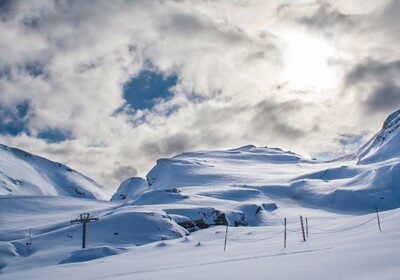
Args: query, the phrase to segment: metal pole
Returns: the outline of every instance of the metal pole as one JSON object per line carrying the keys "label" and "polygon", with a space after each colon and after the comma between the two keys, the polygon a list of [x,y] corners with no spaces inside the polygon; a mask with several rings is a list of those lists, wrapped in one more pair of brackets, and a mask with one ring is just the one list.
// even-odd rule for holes
{"label": "metal pole", "polygon": [[379,230],[382,231],[381,228],[380,220],[378,210],[376,204],[375,207],[377,217]]}
{"label": "metal pole", "polygon": [[306,222],[306,236],[308,239],[308,218],[307,217],[305,218]]}
{"label": "metal pole", "polygon": [[228,224],[226,227],[225,241],[224,244],[224,251],[226,251],[227,240],[228,228]]}
{"label": "metal pole", "polygon": [[286,227],[287,223],[286,222],[286,218],[284,218],[284,248],[286,248],[286,242],[287,236]]}
{"label": "metal pole", "polygon": [[83,222],[83,228],[82,243],[82,248],[84,249],[86,246],[86,222]]}

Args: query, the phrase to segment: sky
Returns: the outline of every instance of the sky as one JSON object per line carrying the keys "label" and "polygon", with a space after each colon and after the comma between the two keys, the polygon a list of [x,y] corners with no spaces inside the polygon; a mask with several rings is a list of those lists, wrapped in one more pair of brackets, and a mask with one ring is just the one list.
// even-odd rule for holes
{"label": "sky", "polygon": [[37,1],[0,0],[0,143],[19,148],[68,165],[111,189],[117,188],[122,180],[135,176],[145,176],[159,158],[170,157],[186,151],[234,148],[245,145],[276,147],[292,151],[307,157],[330,158],[352,152],[381,128],[386,117],[400,106],[400,1],[391,0],[346,1],[277,0],[273,1],[248,0],[216,1],[178,0],[174,1],[106,0],[93,1],[43,0]]}

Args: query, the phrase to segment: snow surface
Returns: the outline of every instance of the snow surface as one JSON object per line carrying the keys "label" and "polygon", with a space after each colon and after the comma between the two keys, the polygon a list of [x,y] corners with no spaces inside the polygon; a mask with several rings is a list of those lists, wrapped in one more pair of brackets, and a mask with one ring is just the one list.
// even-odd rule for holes
{"label": "snow surface", "polygon": [[68,196],[95,199],[109,199],[110,195],[109,191],[89,178],[74,170],[60,163],[53,162],[44,158],[40,157],[18,149],[8,147],[0,144],[0,195],[43,195]]}
{"label": "snow surface", "polygon": [[112,196],[111,200],[121,200],[129,198],[130,199],[135,199],[141,196],[141,194],[145,191],[149,189],[149,186],[146,180],[142,178],[138,177],[132,177],[122,182],[115,194]]}
{"label": "snow surface", "polygon": [[[185,153],[172,158],[159,160],[145,178],[131,178],[121,184],[111,201],[90,200],[56,193],[30,193],[18,196],[0,195],[0,279],[50,279],[245,279],[397,279],[400,272],[400,223],[400,199],[399,186],[400,166],[398,146],[400,142],[398,125],[400,112],[395,112],[386,121],[381,131],[356,153],[335,161],[326,162],[306,159],[296,154],[274,148],[247,146],[225,151],[204,151]],[[87,224],[87,249],[81,249],[82,224],[69,225],[82,212],[100,219]],[[23,177],[17,177],[10,165],[21,159],[12,155],[9,166],[4,159],[0,165],[8,176],[23,181],[36,182]],[[303,218],[303,226],[308,225],[308,235],[305,243],[301,231],[300,214]],[[38,167],[28,160],[26,175],[36,178],[29,168]],[[287,218],[287,248],[284,248],[284,218]],[[226,225],[228,225],[227,251],[223,251]],[[380,211],[381,232],[379,228],[376,208]],[[45,168],[48,179],[52,176],[50,170]],[[1,155],[7,155],[7,149],[1,149]]]}
{"label": "snow surface", "polygon": [[[146,239],[145,235],[135,235],[139,225],[149,236],[157,232],[156,228],[144,227],[147,222],[128,219],[121,224],[120,234],[116,236],[112,232],[112,219],[104,221],[102,226],[95,227],[95,222],[88,224],[88,249],[80,249],[80,226],[76,226],[73,239],[66,237],[66,228],[35,235],[31,247],[24,244],[25,239],[9,242],[0,242],[1,258],[13,259],[12,263],[3,268],[0,279],[43,279],[45,274],[47,279],[239,279],[397,279],[400,272],[399,260],[400,232],[400,213],[398,209],[380,213],[382,232],[379,231],[375,214],[359,215],[343,215],[316,209],[309,209],[289,204],[286,210],[279,210],[273,225],[254,227],[229,227],[226,252],[224,248],[225,226],[217,226],[202,230],[180,238],[155,242],[140,246],[134,246],[133,241]],[[298,214],[308,217],[309,233],[306,243],[302,241],[301,227]],[[283,221],[281,217],[287,217],[287,248],[283,248]],[[101,210],[105,203],[100,203],[96,208],[95,203],[90,206]],[[59,198],[65,200],[65,205],[77,199]],[[125,213],[130,213],[133,209],[127,209]],[[158,219],[154,224],[162,225]],[[129,220],[132,226],[127,227]],[[68,214],[64,212],[67,219]]]}

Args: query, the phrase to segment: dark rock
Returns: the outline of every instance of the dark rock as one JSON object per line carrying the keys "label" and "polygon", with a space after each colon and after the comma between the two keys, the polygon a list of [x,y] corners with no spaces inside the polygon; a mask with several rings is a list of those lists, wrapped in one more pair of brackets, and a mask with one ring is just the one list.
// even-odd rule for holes
{"label": "dark rock", "polygon": [[225,213],[222,212],[218,210],[215,210],[216,215],[217,215],[215,220],[214,218],[215,225],[228,225],[228,223]]}
{"label": "dark rock", "polygon": [[196,224],[190,220],[191,221],[186,221],[178,222],[178,226],[179,225],[184,228],[186,229],[190,232],[194,232],[196,229]]}
{"label": "dark rock", "polygon": [[279,208],[278,207],[275,203],[263,203],[262,206],[265,210],[269,211],[273,211]]}
{"label": "dark rock", "polygon": [[256,215],[262,211],[263,211],[263,207],[259,206],[258,206],[256,210],[254,215]]}

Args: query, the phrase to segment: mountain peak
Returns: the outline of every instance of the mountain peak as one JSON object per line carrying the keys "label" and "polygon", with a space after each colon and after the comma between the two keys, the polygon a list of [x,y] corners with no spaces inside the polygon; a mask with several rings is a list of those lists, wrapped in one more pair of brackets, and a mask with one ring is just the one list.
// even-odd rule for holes
{"label": "mountain peak", "polygon": [[384,122],[381,130],[372,137],[364,146],[360,148],[357,154],[359,159],[358,162],[362,164],[366,164],[390,159],[400,157],[400,153],[398,148],[400,144],[400,135],[399,131],[400,123],[400,109],[399,109],[388,116]]}
{"label": "mountain peak", "polygon": [[400,109],[399,109],[388,116],[383,125],[382,129],[386,129],[392,127],[394,123],[397,123],[400,117]]}

